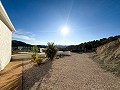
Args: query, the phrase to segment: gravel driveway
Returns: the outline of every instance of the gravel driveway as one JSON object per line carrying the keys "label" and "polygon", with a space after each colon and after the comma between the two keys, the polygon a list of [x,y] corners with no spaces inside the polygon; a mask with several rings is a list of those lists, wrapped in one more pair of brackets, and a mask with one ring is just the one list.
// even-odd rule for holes
{"label": "gravel driveway", "polygon": [[24,64],[23,69],[23,90],[120,90],[120,78],[116,77],[112,74],[110,72],[106,72],[102,69],[94,62],[89,58],[87,54],[78,54],[72,53],[72,55],[70,56],[62,57],[64,58],[57,59],[52,62],[48,62],[44,64],[39,66],[35,66],[30,60],[23,61]]}

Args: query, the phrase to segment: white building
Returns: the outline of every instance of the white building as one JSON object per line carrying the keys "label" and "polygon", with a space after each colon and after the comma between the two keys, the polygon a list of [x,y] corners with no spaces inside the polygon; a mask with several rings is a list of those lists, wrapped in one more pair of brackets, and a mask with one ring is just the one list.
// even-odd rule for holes
{"label": "white building", "polygon": [[46,48],[39,48],[40,53],[43,53]]}
{"label": "white building", "polygon": [[12,44],[11,46],[12,40],[12,32],[16,31],[15,30],[15,29],[10,20],[0,0],[0,70],[3,70],[6,65],[10,62],[11,56],[11,50]]}

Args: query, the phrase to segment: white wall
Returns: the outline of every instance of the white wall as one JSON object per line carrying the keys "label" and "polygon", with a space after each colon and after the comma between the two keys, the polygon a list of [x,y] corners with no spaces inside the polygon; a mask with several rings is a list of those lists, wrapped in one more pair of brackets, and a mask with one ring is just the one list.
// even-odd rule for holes
{"label": "white wall", "polygon": [[5,66],[10,62],[11,56],[11,47],[12,37],[12,33],[6,25],[0,20],[0,70],[4,69]]}

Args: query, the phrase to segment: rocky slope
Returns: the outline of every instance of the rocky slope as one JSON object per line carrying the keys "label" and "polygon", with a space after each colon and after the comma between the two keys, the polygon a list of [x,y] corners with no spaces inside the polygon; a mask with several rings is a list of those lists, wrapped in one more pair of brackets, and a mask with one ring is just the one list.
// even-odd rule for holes
{"label": "rocky slope", "polygon": [[97,61],[99,63],[101,63],[99,64],[103,67],[101,68],[105,68],[105,69],[114,73],[118,75],[120,75],[120,37],[119,39],[106,44],[97,48],[97,51],[96,49],[97,54],[94,58],[96,62]]}

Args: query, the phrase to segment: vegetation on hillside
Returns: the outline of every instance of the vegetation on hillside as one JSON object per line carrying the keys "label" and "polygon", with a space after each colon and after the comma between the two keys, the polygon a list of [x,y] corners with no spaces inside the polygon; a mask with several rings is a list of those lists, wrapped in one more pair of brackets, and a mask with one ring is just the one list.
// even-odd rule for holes
{"label": "vegetation on hillside", "polygon": [[[59,50],[64,51],[68,50],[74,52],[89,52],[96,51],[96,48],[100,46],[110,42],[113,41],[118,40],[116,39],[120,38],[120,35],[116,36],[115,36],[107,38],[103,38],[99,40],[90,41],[88,42],[82,43],[78,45],[64,46],[60,46],[58,45],[56,46]],[[27,44],[23,42],[14,40],[12,42],[12,51],[31,51],[33,46],[34,45]],[[37,45],[38,48],[46,48],[46,45]]]}
{"label": "vegetation on hillside", "polygon": [[105,38],[98,40],[91,41],[79,44],[80,45],[72,45],[65,48],[65,50],[69,50],[75,52],[89,52],[96,51],[96,48],[100,46],[110,42],[113,41],[118,40],[116,39],[120,38],[120,35],[116,36],[107,38]]}
{"label": "vegetation on hillside", "polygon": [[116,74],[116,75],[120,75],[120,39],[113,41],[106,44],[97,48],[96,52],[97,52],[95,56],[94,55],[94,60],[100,64],[102,68],[107,69],[105,70],[110,71]]}
{"label": "vegetation on hillside", "polygon": [[32,50],[32,45],[22,42],[23,41],[12,40],[12,51],[17,51],[15,52],[20,51],[27,51],[28,52]]}
{"label": "vegetation on hillside", "polygon": [[[15,40],[12,40],[12,51],[14,51],[18,52],[16,51],[20,52],[18,51],[23,52],[28,52],[32,51],[34,45],[28,44],[24,42]],[[46,45],[37,45],[38,48],[46,48]]]}

